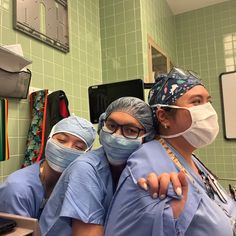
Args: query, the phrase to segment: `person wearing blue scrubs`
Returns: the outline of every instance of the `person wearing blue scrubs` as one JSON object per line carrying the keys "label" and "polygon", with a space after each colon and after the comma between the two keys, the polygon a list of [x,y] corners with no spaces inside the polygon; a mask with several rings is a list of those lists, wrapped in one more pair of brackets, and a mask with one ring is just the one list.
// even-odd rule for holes
{"label": "person wearing blue scrubs", "polygon": [[[197,75],[190,71],[185,71],[178,68],[174,68],[167,74],[158,76],[155,84],[151,89],[149,93],[149,104],[153,109],[158,136],[152,141],[145,144],[131,155],[122,174],[108,213],[105,228],[105,236],[178,236],[207,236],[211,235],[220,236],[235,236],[236,203],[226,192],[211,172],[193,153],[193,151],[211,144],[215,139],[219,130],[217,115],[211,104],[211,97]],[[150,172],[154,172],[160,174],[164,172],[178,172],[183,171],[187,176],[189,187],[187,194],[183,195],[181,212],[175,213],[176,205],[176,200],[170,185],[165,199],[153,199],[147,196],[145,192],[136,187],[137,178],[144,177]]]}
{"label": "person wearing blue scrubs", "polygon": [[[127,159],[133,151],[140,147],[142,143],[151,140],[155,134],[153,127],[152,112],[149,106],[143,101],[137,98],[129,97],[122,97],[109,105],[105,112],[100,117],[98,128],[99,138],[102,146],[96,150],[94,150],[81,156],[69,165],[60,178],[42,213],[40,220],[40,226],[42,235],[46,236],[71,236],[102,236],[104,223],[107,212],[120,175],[126,163]],[[142,190],[150,196],[150,193]]]}
{"label": "person wearing blue scrubs", "polygon": [[36,163],[32,165],[16,171],[7,177],[4,183],[0,185],[0,212],[15,214],[28,217],[39,218],[41,212],[56,183],[64,169],[75,159],[81,155],[81,154],[90,150],[95,139],[96,132],[92,124],[88,121],[82,118],[75,116],[71,116],[61,120],[53,127],[46,145],[45,152],[46,160]]}

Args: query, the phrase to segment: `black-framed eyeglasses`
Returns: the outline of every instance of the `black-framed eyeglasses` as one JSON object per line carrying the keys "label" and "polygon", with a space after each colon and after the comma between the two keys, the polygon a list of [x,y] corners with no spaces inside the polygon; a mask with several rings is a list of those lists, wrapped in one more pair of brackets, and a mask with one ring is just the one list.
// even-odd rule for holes
{"label": "black-framed eyeglasses", "polygon": [[177,78],[181,77],[181,79],[188,79],[190,75],[196,79],[201,80],[200,76],[196,73],[194,71],[188,70],[184,70],[180,68],[176,67],[172,67],[172,68],[167,75],[163,84],[159,90],[159,91],[156,96],[158,96],[160,92],[162,92],[163,89],[166,85],[169,79]]}
{"label": "black-framed eyeglasses", "polygon": [[108,120],[106,120],[103,125],[102,130],[107,133],[113,134],[114,133],[120,128],[123,136],[129,139],[137,139],[142,131],[145,133],[145,129],[141,129],[137,127],[129,125],[121,125],[116,123],[116,122]]}

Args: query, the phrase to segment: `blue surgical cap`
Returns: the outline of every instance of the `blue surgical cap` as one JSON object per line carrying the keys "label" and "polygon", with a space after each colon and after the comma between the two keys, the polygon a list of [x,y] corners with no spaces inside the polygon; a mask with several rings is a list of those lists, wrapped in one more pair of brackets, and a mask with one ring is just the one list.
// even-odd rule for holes
{"label": "blue surgical cap", "polygon": [[96,135],[96,131],[91,122],[87,121],[87,120],[77,116],[70,116],[68,117],[63,119],[53,126],[52,130],[49,136],[50,137],[58,133],[67,133],[75,136],[83,140],[87,146],[87,148],[89,148],[93,145]]}
{"label": "blue surgical cap", "polygon": [[102,114],[101,115],[99,119],[98,129],[98,133],[99,133],[102,127],[104,122],[109,116],[112,112],[124,112],[130,115],[136,119],[144,128],[146,132],[148,134],[145,138],[144,140],[145,142],[150,140],[154,138],[155,134],[155,132],[153,124],[152,111],[150,107],[142,100],[138,98],[134,97],[122,97],[114,101],[107,107],[106,111]]}

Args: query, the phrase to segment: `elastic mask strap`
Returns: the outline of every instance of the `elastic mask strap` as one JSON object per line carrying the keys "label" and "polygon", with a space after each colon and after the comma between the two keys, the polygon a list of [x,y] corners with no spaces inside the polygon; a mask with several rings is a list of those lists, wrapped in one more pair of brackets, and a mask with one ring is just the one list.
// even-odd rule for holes
{"label": "elastic mask strap", "polygon": [[146,133],[143,135],[137,138],[144,138],[148,136],[148,134],[149,136],[151,132],[147,132],[149,133]]}
{"label": "elastic mask strap", "polygon": [[187,129],[184,131],[183,132],[171,135],[158,135],[162,138],[173,138],[178,137],[182,135],[188,131],[189,129],[190,128]]}
{"label": "elastic mask strap", "polygon": [[160,104],[156,104],[151,106],[153,108],[160,108],[164,107],[171,108],[180,109],[184,109],[188,110],[188,108],[186,107],[181,107],[173,105]]}
{"label": "elastic mask strap", "polygon": [[85,150],[84,149],[84,153],[88,152],[92,147],[94,145],[92,145]]}
{"label": "elastic mask strap", "polygon": [[[165,107],[177,109],[181,109],[190,110],[186,107],[181,107],[173,105],[157,104],[153,106],[156,106],[158,108]],[[185,133],[191,128],[192,124],[191,125],[189,128],[182,132],[176,134],[170,135],[160,135],[160,137],[165,138],[173,138],[178,137],[184,134]],[[191,116],[191,113],[190,114]]]}

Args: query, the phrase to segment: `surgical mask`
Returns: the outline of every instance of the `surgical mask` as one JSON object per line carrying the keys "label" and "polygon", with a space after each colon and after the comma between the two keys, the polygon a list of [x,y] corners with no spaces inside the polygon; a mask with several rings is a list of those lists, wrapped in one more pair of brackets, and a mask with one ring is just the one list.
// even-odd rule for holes
{"label": "surgical mask", "polygon": [[161,135],[161,137],[166,138],[174,138],[182,135],[193,147],[197,148],[201,148],[210,144],[214,141],[219,131],[218,119],[217,114],[212,106],[209,102],[202,105],[199,105],[188,108],[184,107],[180,107],[172,105],[159,105],[157,106],[164,107],[168,107],[172,108],[185,109],[189,111],[192,119],[192,123],[190,127],[186,130],[180,133],[172,135]]}
{"label": "surgical mask", "polygon": [[49,139],[48,139],[45,150],[45,153],[46,159],[50,167],[54,170],[60,173],[61,173],[66,169],[68,165],[72,162],[78,157],[82,154],[86,152],[88,149],[86,151],[82,151],[71,148],[68,148],[63,145],[62,145],[52,138],[51,138]]}
{"label": "surgical mask", "polygon": [[136,139],[129,139],[124,137],[124,136],[116,134],[111,134],[107,133],[102,130],[101,129],[99,137],[100,141],[100,142],[103,146],[107,157],[110,164],[115,166],[125,164],[129,156],[142,144],[142,140],[143,136]]}

